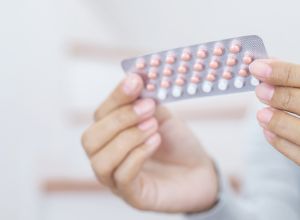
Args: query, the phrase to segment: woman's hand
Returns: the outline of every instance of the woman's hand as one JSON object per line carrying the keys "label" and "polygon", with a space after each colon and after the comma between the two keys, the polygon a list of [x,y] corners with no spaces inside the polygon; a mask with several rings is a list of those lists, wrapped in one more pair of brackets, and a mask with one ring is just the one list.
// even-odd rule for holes
{"label": "woman's hand", "polygon": [[260,110],[257,115],[258,120],[261,126],[263,127],[265,136],[269,143],[286,156],[300,165],[300,84],[300,65],[293,64],[275,60],[257,60],[250,65],[250,72],[257,78],[263,82],[256,89],[256,95],[262,102],[270,106],[270,107]]}
{"label": "woman's hand", "polygon": [[85,131],[81,140],[88,155],[95,173],[101,183],[109,188],[116,194],[133,206],[139,209],[168,212],[199,212],[211,208],[217,200],[218,186],[217,175],[212,161],[202,149],[198,141],[187,127],[173,116],[164,108],[156,105],[154,101],[150,99],[137,100],[144,84],[138,75],[132,74],[125,79],[96,111],[95,116],[95,123]]}

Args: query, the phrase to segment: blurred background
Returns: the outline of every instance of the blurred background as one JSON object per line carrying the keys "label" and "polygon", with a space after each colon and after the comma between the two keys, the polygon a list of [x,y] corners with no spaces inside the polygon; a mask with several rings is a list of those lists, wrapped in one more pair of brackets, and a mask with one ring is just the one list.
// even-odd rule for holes
{"label": "blurred background", "polygon": [[[91,123],[93,111],[114,87],[124,75],[120,67],[120,61],[124,58],[165,49],[248,34],[257,34],[263,38],[270,55],[295,62],[299,61],[300,17],[298,0],[273,1],[254,0],[250,1],[230,0],[225,1],[209,0],[108,0],[12,0],[6,1],[0,0],[0,172],[0,219],[19,220],[37,220],[149,219],[182,219],[182,216],[139,212],[129,207],[98,184],[94,177],[80,143],[81,132]],[[171,110],[186,121],[228,176],[242,178],[243,164],[243,149],[245,137],[249,136],[246,131],[248,120],[255,120],[255,113],[252,109],[256,102],[254,92],[234,95],[199,99],[172,104],[168,104]]]}

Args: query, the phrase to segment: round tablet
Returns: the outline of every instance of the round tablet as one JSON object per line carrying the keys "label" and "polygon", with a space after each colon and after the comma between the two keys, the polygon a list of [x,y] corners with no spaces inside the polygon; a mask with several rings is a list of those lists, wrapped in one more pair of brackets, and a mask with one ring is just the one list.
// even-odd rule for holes
{"label": "round tablet", "polygon": [[195,70],[193,71],[199,72],[203,71],[204,67],[205,66],[201,63],[195,63],[193,69]]}
{"label": "round tablet", "polygon": [[155,70],[151,70],[148,74],[148,78],[152,79],[156,79],[158,75],[156,71]]}
{"label": "round tablet", "polygon": [[206,76],[206,80],[212,82],[216,80],[216,78],[215,74],[211,73],[210,73]]}
{"label": "round tablet", "polygon": [[229,71],[224,71],[222,75],[223,78],[227,80],[233,79],[232,78],[232,73]]}
{"label": "round tablet", "polygon": [[187,51],[186,51],[182,53],[181,58],[183,61],[190,61],[192,57],[191,53]]}
{"label": "round tablet", "polygon": [[146,67],[146,63],[144,59],[138,59],[136,62],[136,68],[139,69],[144,69]]}
{"label": "round tablet", "polygon": [[241,48],[242,47],[238,44],[233,44],[230,48],[230,52],[236,54],[240,52]]}
{"label": "round tablet", "polygon": [[249,55],[245,55],[243,58],[243,63],[247,65],[251,64],[251,63],[253,60],[253,58]]}
{"label": "round tablet", "polygon": [[203,49],[199,49],[197,53],[197,57],[201,59],[205,59],[208,55],[208,54],[207,50]]}
{"label": "round tablet", "polygon": [[192,83],[197,84],[200,82],[200,78],[197,76],[192,76],[190,80]]}
{"label": "round tablet", "polygon": [[212,60],[209,65],[211,67],[209,68],[216,69],[219,67],[219,62],[216,60]]}
{"label": "round tablet", "polygon": [[167,76],[171,76],[173,73],[173,72],[172,68],[168,67],[165,67],[163,71],[163,75]]}
{"label": "round tablet", "polygon": [[170,86],[170,82],[166,80],[163,80],[160,85],[162,88],[169,88]]}
{"label": "round tablet", "polygon": [[184,74],[188,72],[188,67],[184,65],[182,65],[178,67],[178,72]]}
{"label": "round tablet", "polygon": [[222,56],[224,52],[224,49],[222,47],[218,46],[214,48],[213,53],[215,56]]}
{"label": "round tablet", "polygon": [[176,56],[173,54],[169,54],[171,55],[167,55],[166,59],[166,63],[169,64],[174,64],[176,61]]}
{"label": "round tablet", "polygon": [[160,58],[156,57],[155,57],[153,58],[152,58],[150,62],[150,66],[157,67],[159,66],[161,62]]}
{"label": "round tablet", "polygon": [[231,66],[235,66],[237,64],[237,60],[233,57],[229,57],[226,62],[227,65],[233,67]]}
{"label": "round tablet", "polygon": [[154,84],[148,84],[146,87],[147,90],[153,92],[156,88]]}
{"label": "round tablet", "polygon": [[249,74],[248,70],[246,69],[240,69],[238,73],[239,76],[243,77],[247,77]]}

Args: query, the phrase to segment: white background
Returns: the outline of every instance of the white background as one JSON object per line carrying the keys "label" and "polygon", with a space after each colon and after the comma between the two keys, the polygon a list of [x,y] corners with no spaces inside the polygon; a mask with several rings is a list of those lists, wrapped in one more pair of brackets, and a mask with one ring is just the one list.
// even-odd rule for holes
{"label": "white background", "polygon": [[[119,65],[120,55],[95,58],[74,55],[70,51],[75,42],[79,42],[99,46],[114,51],[118,50],[147,52],[248,34],[257,34],[263,38],[270,55],[295,62],[299,62],[300,17],[298,0],[272,1],[254,0],[250,1],[230,0],[225,1],[209,0],[205,1],[195,0],[130,0],[126,1],[118,0],[29,0],[25,1],[9,0],[1,0],[0,5],[0,148],[0,219],[41,219],[54,220],[71,219],[75,220],[88,219],[110,219],[114,218],[133,219],[177,219],[181,216],[167,216],[141,213],[131,209],[107,193],[54,194],[48,195],[42,192],[40,185],[45,179],[64,177],[93,180],[93,175],[80,145],[80,134],[89,123],[85,115],[90,115],[96,107],[123,76]],[[199,112],[199,116],[192,120],[185,119],[201,139],[207,150],[211,152],[227,173],[240,173],[242,169],[242,158],[243,140],[247,134],[242,132],[247,125],[243,117],[218,117],[217,111],[212,115],[205,114],[215,108],[225,112],[234,111],[235,107],[250,107],[255,99],[253,93],[197,100],[170,105],[171,109],[183,116]],[[250,120],[254,120],[255,112],[249,110]],[[84,120],[77,120],[83,115]]]}

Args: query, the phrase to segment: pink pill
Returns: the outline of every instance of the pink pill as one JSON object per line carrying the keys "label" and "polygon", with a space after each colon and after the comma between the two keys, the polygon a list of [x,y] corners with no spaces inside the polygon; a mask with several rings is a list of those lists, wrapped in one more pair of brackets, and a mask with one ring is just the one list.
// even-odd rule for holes
{"label": "pink pill", "polygon": [[238,73],[239,76],[243,77],[247,77],[249,74],[247,69],[240,69]]}
{"label": "pink pill", "polygon": [[147,90],[152,92],[152,90],[153,92],[156,88],[154,84],[148,84],[146,87]]}
{"label": "pink pill", "polygon": [[144,69],[146,67],[146,63],[144,59],[140,59],[136,61],[136,68],[139,69]]}
{"label": "pink pill", "polygon": [[185,84],[185,80],[182,78],[180,77],[176,79],[175,84],[179,86],[183,86]]}
{"label": "pink pill", "polygon": [[192,57],[191,53],[187,51],[183,52],[183,53],[181,57],[182,60],[185,61],[190,61]]}
{"label": "pink pill", "polygon": [[163,75],[167,76],[171,76],[173,73],[173,72],[172,68],[168,67],[165,67],[163,71]]}
{"label": "pink pill", "polygon": [[197,53],[197,57],[203,59],[204,59],[208,56],[208,52],[204,49],[199,49]]}
{"label": "pink pill", "polygon": [[176,61],[176,56],[172,54],[171,56],[171,54],[167,56],[166,59],[166,63],[170,64],[174,64]]}
{"label": "pink pill", "polygon": [[216,77],[214,73],[209,73],[206,77],[207,82],[208,81],[211,81],[212,82],[216,80]]}
{"label": "pink pill", "polygon": [[241,48],[241,46],[237,44],[233,44],[230,48],[230,52],[235,54],[240,52]]}
{"label": "pink pill", "polygon": [[195,84],[198,84],[200,81],[200,77],[196,76],[192,76],[190,81]]}
{"label": "pink pill", "polygon": [[253,58],[249,55],[247,55],[243,57],[243,63],[249,65],[253,60]]}
{"label": "pink pill", "polygon": [[237,61],[234,57],[229,57],[226,62],[227,65],[232,67],[232,66],[236,65]]}
{"label": "pink pill", "polygon": [[213,52],[214,55],[217,56],[222,56],[224,52],[224,49],[221,47],[216,47]]}
{"label": "pink pill", "polygon": [[204,69],[204,65],[201,63],[195,63],[193,69],[195,70],[193,71],[200,72]]}
{"label": "pink pill", "polygon": [[216,69],[219,67],[219,62],[215,60],[211,61],[209,65],[211,67],[209,68]]}
{"label": "pink pill", "polygon": [[178,72],[184,74],[188,72],[188,67],[184,65],[182,65],[178,67]]}
{"label": "pink pill", "polygon": [[154,67],[158,67],[159,66],[161,62],[159,58],[157,57],[153,58],[152,58],[150,62],[150,65]]}
{"label": "pink pill", "polygon": [[163,80],[160,85],[162,88],[169,88],[170,86],[170,82],[166,80]]}
{"label": "pink pill", "polygon": [[229,71],[224,71],[222,75],[223,78],[227,80],[233,79],[232,78],[232,73]]}
{"label": "pink pill", "polygon": [[155,70],[153,70],[148,73],[148,78],[152,79],[156,79],[158,74],[157,73]]}

